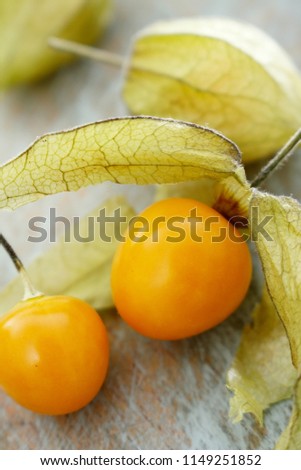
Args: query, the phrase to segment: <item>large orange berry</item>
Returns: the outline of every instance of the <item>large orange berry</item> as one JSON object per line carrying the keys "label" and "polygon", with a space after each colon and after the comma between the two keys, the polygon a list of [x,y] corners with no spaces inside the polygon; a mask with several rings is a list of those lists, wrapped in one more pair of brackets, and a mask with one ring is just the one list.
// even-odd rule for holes
{"label": "large orange berry", "polygon": [[239,305],[246,295],[250,282],[252,271],[251,256],[247,245],[236,228],[214,209],[196,200],[180,198],[171,198],[153,204],[140,214],[140,220],[130,226],[125,241],[121,243],[116,253],[112,270],[112,290],[116,308],[123,319],[138,332],[152,338],[170,340],[185,338],[198,334],[217,325],[227,318]]}

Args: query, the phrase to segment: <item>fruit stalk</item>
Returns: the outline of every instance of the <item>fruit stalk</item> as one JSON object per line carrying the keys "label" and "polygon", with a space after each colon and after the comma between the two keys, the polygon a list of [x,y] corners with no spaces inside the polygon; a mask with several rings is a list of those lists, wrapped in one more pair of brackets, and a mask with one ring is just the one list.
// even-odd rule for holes
{"label": "fruit stalk", "polygon": [[124,58],[118,54],[112,53],[108,51],[85,45],[72,41],[55,37],[51,37],[48,41],[49,46],[60,51],[65,52],[71,53],[77,55],[81,57],[87,58],[105,63],[111,65],[118,67],[122,67],[124,63]]}
{"label": "fruit stalk", "polygon": [[7,240],[1,232],[0,234],[0,243],[8,254],[20,275],[22,280],[24,291],[24,295],[23,299],[25,300],[31,298],[41,295],[41,293],[34,288],[29,277],[27,272],[25,269],[23,264],[20,259],[17,255],[15,251]]}
{"label": "fruit stalk", "polygon": [[301,140],[301,127],[296,132],[288,141],[270,161],[262,168],[258,174],[251,183],[252,188],[257,188],[262,185],[262,184],[267,178],[269,176],[287,159],[291,156]]}

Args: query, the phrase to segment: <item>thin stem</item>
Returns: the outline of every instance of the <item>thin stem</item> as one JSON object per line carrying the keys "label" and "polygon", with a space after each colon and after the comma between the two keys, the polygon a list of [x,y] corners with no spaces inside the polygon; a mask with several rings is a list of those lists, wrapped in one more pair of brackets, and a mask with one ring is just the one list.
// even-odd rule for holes
{"label": "thin stem", "polygon": [[259,187],[267,178],[272,172],[276,170],[279,166],[285,159],[290,157],[297,146],[301,140],[301,127],[297,131],[271,160],[262,168],[258,174],[251,183],[251,186],[255,188]]}
{"label": "thin stem", "polygon": [[10,244],[1,232],[0,235],[0,245],[2,245],[8,254],[15,266],[18,272],[20,273],[24,289],[24,299],[26,299],[38,296],[40,293],[33,286],[25,269],[23,264]]}
{"label": "thin stem", "polygon": [[49,37],[48,44],[53,48],[62,51],[70,53],[83,57],[106,63],[107,64],[119,67],[123,66],[124,62],[124,58],[120,55],[107,51],[68,40],[55,37]]}

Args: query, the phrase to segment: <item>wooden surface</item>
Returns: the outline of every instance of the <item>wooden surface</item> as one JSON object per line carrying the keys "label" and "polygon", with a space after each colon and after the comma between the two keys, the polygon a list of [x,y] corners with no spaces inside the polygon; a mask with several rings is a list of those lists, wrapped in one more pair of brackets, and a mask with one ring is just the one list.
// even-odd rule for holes
{"label": "wooden surface", "polygon": [[[239,311],[218,328],[193,339],[171,343],[151,341],[134,333],[114,314],[106,314],[104,318],[111,335],[111,367],[105,386],[93,403],[79,413],[65,417],[55,418],[35,415],[21,408],[0,392],[0,449],[244,449],[271,449],[290,414],[290,403],[279,404],[267,413],[265,429],[258,429],[251,418],[246,418],[242,423],[234,425],[228,419],[228,393],[225,388],[225,374],[239,341],[240,333],[259,294],[261,276],[255,259],[255,273],[249,295]],[[83,61],[63,70],[54,77],[35,87],[17,88],[3,95],[0,102],[0,160],[4,162],[26,147],[37,135],[99,119],[128,113],[120,98],[122,78],[117,70],[94,63]],[[214,15],[241,18],[262,27],[280,42],[301,66],[300,47],[301,3],[297,0],[188,0],[144,0],[115,0],[116,9],[113,23],[102,43],[103,47],[124,54],[133,33],[151,21],[179,16]],[[57,207],[59,214],[69,216],[86,213],[109,195],[122,192],[128,194],[130,200],[138,209],[149,201],[152,188],[118,187],[109,183],[74,194],[59,195],[19,209],[13,213],[0,213],[0,226],[19,252],[25,262],[29,262],[37,254],[47,248],[49,242],[34,244],[27,242],[29,218],[33,215],[47,216],[51,207]],[[276,193],[293,194],[301,199],[300,173],[301,165],[297,155],[268,185]],[[11,263],[1,250],[0,289],[15,275]]]}

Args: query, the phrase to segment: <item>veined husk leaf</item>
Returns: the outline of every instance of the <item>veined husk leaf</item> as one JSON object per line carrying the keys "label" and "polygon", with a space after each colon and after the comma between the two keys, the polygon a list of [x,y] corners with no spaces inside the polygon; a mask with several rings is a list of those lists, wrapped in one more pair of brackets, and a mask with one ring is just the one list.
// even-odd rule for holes
{"label": "veined husk leaf", "polygon": [[[286,330],[290,345],[293,363],[300,374],[301,368],[301,253],[301,205],[292,198],[283,196],[279,197],[255,191],[251,201],[251,226],[252,238],[256,243],[263,268],[269,293]],[[265,234],[258,226],[266,219],[268,223],[264,224]]]}
{"label": "veined husk leaf", "polygon": [[0,0],[0,67],[1,71],[0,80],[0,89],[22,82],[27,82],[39,79],[49,74],[68,61],[74,60],[74,56],[54,51],[48,45],[49,36],[56,36],[89,44],[95,41],[108,23],[111,0]]}
{"label": "veined husk leaf", "polygon": [[218,182],[215,186],[215,199],[213,206],[217,211],[224,215],[229,219],[233,218],[233,221],[239,217],[244,225],[248,225],[250,199],[252,195],[252,191],[248,182],[241,183],[241,181],[236,178],[230,176]]}
{"label": "veined husk leaf", "polygon": [[261,220],[265,217],[272,217],[268,227],[268,232],[266,236],[259,235],[256,225],[251,224],[253,238],[256,242],[266,279],[268,289],[272,300],[286,331],[290,346],[292,360],[298,374],[298,380],[296,384],[294,397],[295,401],[294,409],[288,426],[282,435],[277,445],[277,449],[301,449],[301,423],[300,419],[301,399],[301,387],[300,383],[301,363],[301,271],[300,267],[301,257],[301,205],[295,200],[289,197],[279,197],[255,191],[251,201],[251,219],[254,220],[254,209],[257,210]]}
{"label": "veined husk leaf", "polygon": [[261,301],[255,308],[253,314],[253,321],[251,325],[247,325],[244,329],[240,345],[227,375],[227,386],[234,394],[230,401],[230,418],[235,422],[240,421],[245,413],[252,413],[260,424],[263,425],[263,411],[272,404],[292,396],[297,378],[297,372],[292,363],[289,344],[285,329],[276,311],[269,294],[265,287]]}
{"label": "veined husk leaf", "polygon": [[75,191],[82,187],[107,181],[126,184],[176,183],[208,177],[217,180],[232,176],[242,185],[246,184],[245,174],[240,162],[240,154],[236,145],[214,130],[189,123],[152,117],[129,117],[112,119],[86,125],[68,131],[44,135],[19,156],[0,167],[0,208],[14,208],[34,201],[44,196],[65,191]]}
{"label": "veined husk leaf", "polygon": [[171,20],[154,24],[139,33],[135,39],[127,67],[123,95],[130,110],[135,114],[151,114],[170,117],[208,125],[219,130],[234,141],[242,151],[244,161],[250,161],[271,155],[286,142],[301,124],[301,79],[297,70],[286,53],[268,36],[253,26],[228,19],[206,18]]}
{"label": "veined husk leaf", "polygon": [[295,387],[294,402],[294,408],[289,422],[287,427],[282,434],[276,446],[276,450],[301,450],[301,380],[300,377]]}
{"label": "veined husk leaf", "polygon": [[[118,243],[115,232],[115,225],[111,222],[105,223],[100,213],[100,209],[105,209],[106,216],[113,217],[115,209],[120,209],[120,215],[127,218],[127,222],[135,215],[133,210],[123,198],[117,197],[107,201],[85,217],[81,218],[76,232],[84,239],[90,239],[82,242],[71,227],[70,234],[70,242],[62,239],[47,251],[36,259],[27,269],[29,275],[35,287],[44,294],[53,295],[61,294],[74,296],[83,299],[98,309],[104,309],[113,307],[110,283],[111,264]],[[3,289],[0,295],[0,315],[6,312],[23,297],[23,286],[19,275]],[[100,237],[100,233],[109,237],[112,241],[105,241]],[[127,223],[125,222],[120,225],[122,232],[126,229]],[[101,218],[97,222],[97,217]],[[94,227],[93,231],[89,227]]]}
{"label": "veined husk leaf", "polygon": [[[252,193],[250,186],[245,177],[244,170],[238,170],[234,176],[230,176],[219,180],[215,180],[208,178],[203,178],[200,180],[173,184],[159,185],[156,189],[155,200],[159,200],[171,197],[179,197],[195,199],[213,207],[230,220],[233,216],[236,220],[239,217],[241,221],[247,226],[248,220],[249,204]],[[237,173],[241,172],[241,177],[237,180]]]}

